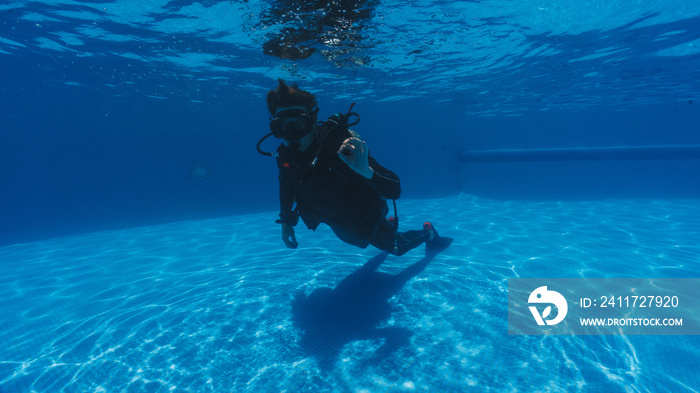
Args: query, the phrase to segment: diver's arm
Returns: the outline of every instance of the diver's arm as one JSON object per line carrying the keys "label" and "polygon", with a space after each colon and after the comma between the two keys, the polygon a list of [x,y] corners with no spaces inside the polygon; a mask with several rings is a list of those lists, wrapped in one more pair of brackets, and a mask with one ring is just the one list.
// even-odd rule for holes
{"label": "diver's arm", "polygon": [[383,167],[375,160],[371,156],[368,158],[369,166],[373,171],[373,176],[369,179],[370,183],[381,196],[386,199],[399,199],[401,192],[399,177],[391,171]]}
{"label": "diver's arm", "polygon": [[295,189],[283,168],[280,168],[279,177],[279,188],[280,210],[280,219],[277,223],[283,223],[295,226],[298,221],[298,213],[293,210],[293,206],[295,201]]}
{"label": "diver's arm", "polygon": [[388,199],[397,199],[400,195],[400,183],[398,177],[392,172],[378,164],[369,154],[369,149],[364,141],[356,137],[352,137],[345,140],[341,145],[338,151],[338,155],[351,169],[370,181],[369,182],[382,197]]}
{"label": "diver's arm", "polygon": [[279,181],[280,209],[280,219],[276,221],[276,222],[281,224],[282,236],[283,241],[287,247],[293,249],[298,247],[293,226],[297,224],[298,220],[298,213],[293,211],[294,197],[294,188],[286,175],[285,171],[280,167]]}

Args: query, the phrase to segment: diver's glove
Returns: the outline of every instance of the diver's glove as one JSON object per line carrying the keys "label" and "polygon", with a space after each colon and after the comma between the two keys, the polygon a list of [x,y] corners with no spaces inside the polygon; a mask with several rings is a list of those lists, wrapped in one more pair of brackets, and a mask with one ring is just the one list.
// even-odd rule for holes
{"label": "diver's glove", "polygon": [[295,211],[288,212],[284,212],[280,213],[280,218],[275,222],[281,224],[282,228],[282,237],[285,244],[288,248],[294,249],[298,247],[293,226],[294,226],[298,223],[299,217],[298,213]]}
{"label": "diver's glove", "polygon": [[282,237],[285,244],[288,248],[295,249],[298,247],[298,242],[296,241],[294,228],[290,225],[282,223]]}

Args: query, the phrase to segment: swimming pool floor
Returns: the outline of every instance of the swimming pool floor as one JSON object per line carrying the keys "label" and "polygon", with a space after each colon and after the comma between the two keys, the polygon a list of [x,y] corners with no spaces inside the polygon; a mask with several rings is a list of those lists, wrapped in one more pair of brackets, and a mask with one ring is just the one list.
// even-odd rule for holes
{"label": "swimming pool floor", "polygon": [[[584,391],[607,392],[697,392],[700,388],[700,336],[509,336],[507,332],[507,278],[512,277],[700,277],[700,203],[696,200],[618,200],[558,202],[500,201],[461,195],[439,199],[398,201],[403,230],[416,229],[430,219],[442,235],[455,238],[454,245],[431,260],[424,260],[423,246],[401,257],[388,256],[376,271],[357,270],[382,258],[375,249],[358,249],[338,241],[325,226],[314,233],[297,226],[298,250],[284,248],[274,212],[95,233],[0,248],[0,392],[337,392],[457,392]],[[416,276],[400,275],[408,266],[414,266]]]}

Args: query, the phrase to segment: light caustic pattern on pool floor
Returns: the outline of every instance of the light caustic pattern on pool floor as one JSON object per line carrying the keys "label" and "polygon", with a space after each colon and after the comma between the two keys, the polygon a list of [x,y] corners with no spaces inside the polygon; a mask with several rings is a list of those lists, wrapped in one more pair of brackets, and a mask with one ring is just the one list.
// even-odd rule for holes
{"label": "light caustic pattern on pool floor", "polygon": [[[417,228],[429,218],[441,233],[455,238],[455,243],[387,300],[380,298],[336,304],[351,323],[337,326],[344,316],[334,309],[306,320],[335,327],[333,331],[300,330],[292,303],[297,294],[335,286],[379,253],[372,249],[361,250],[339,242],[326,227],[314,233],[298,227],[299,250],[287,250],[282,243],[274,212],[91,234],[0,248],[0,312],[0,392],[108,391],[195,392],[382,392],[543,391],[699,391],[700,338],[696,336],[507,336],[507,277],[700,277],[700,203],[693,201],[502,202],[461,195],[444,199],[399,201],[402,229]],[[377,271],[394,275],[423,258],[423,247],[400,257],[389,256]]]}

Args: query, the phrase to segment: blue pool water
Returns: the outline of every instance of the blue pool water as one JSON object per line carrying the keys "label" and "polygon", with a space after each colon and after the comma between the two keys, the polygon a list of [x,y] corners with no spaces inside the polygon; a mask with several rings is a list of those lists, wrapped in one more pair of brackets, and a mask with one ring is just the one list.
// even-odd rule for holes
{"label": "blue pool water", "polygon": [[[1,248],[3,286],[0,292],[2,354],[0,392],[75,391],[397,392],[528,391],[695,392],[700,385],[700,340],[695,336],[508,336],[507,331],[507,278],[512,277],[699,277],[700,207],[695,200],[604,200],[592,202],[509,202],[489,200],[461,194],[453,197],[400,202],[405,228],[416,227],[428,216],[444,234],[455,237],[455,242],[387,300],[390,310],[372,328],[388,333],[386,337],[351,339],[353,326],[304,333],[295,324],[292,303],[297,293],[333,287],[378,254],[374,249],[358,250],[337,240],[329,229],[299,233],[300,249],[291,251],[284,248],[270,219],[273,212],[96,233]],[[389,256],[377,271],[394,275],[423,258],[422,247],[400,257]],[[378,310],[365,304],[356,313],[358,318]],[[319,346],[305,345],[304,334],[311,334]],[[361,304],[359,293],[341,301]],[[330,323],[320,315],[317,324]],[[379,350],[388,341],[390,350]]]}
{"label": "blue pool water", "polygon": [[[696,336],[509,336],[507,328],[508,278],[579,277],[700,278],[700,2],[688,0],[525,1],[373,0],[71,0],[0,1],[0,392],[493,392],[700,392],[700,339]],[[354,106],[362,121],[352,128],[366,140],[374,158],[401,177],[402,196],[398,201],[402,229],[417,229],[428,219],[455,244],[437,256],[426,258],[422,246],[399,258],[341,243],[326,226],[313,233],[298,225],[299,250],[286,249],[279,235],[277,169],[273,160],[258,154],[254,146],[269,130],[265,97],[280,77],[317,95],[320,120]],[[267,139],[262,149],[273,150],[277,143]]]}

